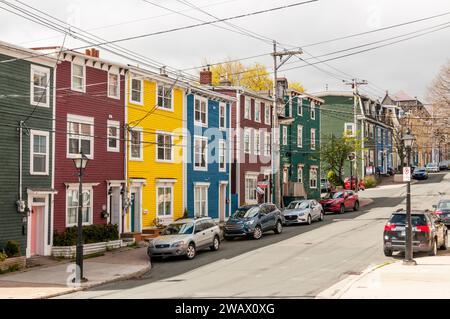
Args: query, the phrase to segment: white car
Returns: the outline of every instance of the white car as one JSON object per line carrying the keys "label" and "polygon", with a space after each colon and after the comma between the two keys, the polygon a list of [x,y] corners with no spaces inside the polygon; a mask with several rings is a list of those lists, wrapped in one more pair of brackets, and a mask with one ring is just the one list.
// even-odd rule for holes
{"label": "white car", "polygon": [[428,164],[427,164],[426,168],[427,172],[440,172],[439,166],[435,163],[430,163]]}

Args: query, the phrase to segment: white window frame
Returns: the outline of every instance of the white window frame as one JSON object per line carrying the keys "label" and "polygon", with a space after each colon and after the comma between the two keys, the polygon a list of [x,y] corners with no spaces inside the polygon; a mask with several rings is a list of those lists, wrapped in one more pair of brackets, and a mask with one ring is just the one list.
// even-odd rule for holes
{"label": "white window frame", "polygon": [[79,146],[81,149],[81,139],[90,140],[91,146],[90,144],[91,154],[85,154],[88,159],[94,159],[94,145],[95,147],[94,138],[94,117],[89,117],[70,114],[67,114],[67,131],[66,135],[67,151],[66,157],[71,159],[79,157],[79,152],[76,154],[70,154],[70,137],[72,134],[70,134],[70,124],[73,123],[81,124],[90,125],[90,136],[81,135],[73,134],[79,138]]}
{"label": "white window frame", "polygon": [[[207,137],[199,136],[194,136],[194,156],[193,163],[194,171],[207,171],[208,169],[208,139]],[[196,166],[196,160],[197,150],[196,146],[198,141],[206,141],[206,146],[204,150],[205,154],[205,165],[204,167],[200,166]],[[203,145],[201,144],[200,144],[201,146]],[[200,155],[202,154],[201,152]]]}
{"label": "white window frame", "polygon": [[288,130],[287,126],[283,126],[282,129],[282,144],[283,146],[287,146],[288,142]]}
{"label": "white window frame", "polygon": [[311,120],[315,120],[316,118],[316,109],[315,102],[313,101],[311,101],[310,106],[310,112]]}
{"label": "white window frame", "polygon": [[255,122],[261,123],[262,120],[261,115],[261,111],[262,107],[261,106],[261,102],[255,100],[255,114],[254,119],[255,117]]}
{"label": "white window frame", "polygon": [[[134,127],[130,129],[129,136],[129,155],[130,161],[142,161],[144,160],[143,147],[143,128],[139,127]],[[134,132],[138,132],[140,136],[140,141],[139,145],[140,149],[140,157],[133,157],[132,152],[132,145],[133,147],[132,138],[132,134],[133,130]]]}
{"label": "white window frame", "polygon": [[271,138],[271,134],[269,133],[265,133],[264,148],[264,155],[267,156],[271,156],[271,147],[272,143]]}
{"label": "white window frame", "polygon": [[[204,127],[208,127],[208,99],[200,96],[194,96],[194,106],[193,110],[194,114],[194,125]],[[196,108],[196,104],[197,100],[199,103],[200,111],[199,109],[200,119],[203,112],[201,111],[202,103],[206,104],[205,105],[205,123],[196,120],[196,115],[197,111]]]}
{"label": "white window frame", "polygon": [[[245,183],[244,187],[245,191],[245,202],[248,204],[252,204],[257,203],[258,199],[258,198],[256,190],[258,182],[258,176],[256,175],[251,175],[247,174],[249,175],[245,175]],[[254,185],[255,187],[252,193],[254,192],[254,197],[256,198],[250,198],[250,191],[251,191],[249,186],[250,186],[248,182],[250,180],[254,181]]]}
{"label": "white window frame", "polygon": [[[219,153],[218,151],[219,157],[218,164],[219,168],[219,172],[226,172],[226,142],[224,139],[220,139],[219,142]],[[221,166],[223,164],[223,169]],[[222,161],[223,158],[223,162]]]}
{"label": "white window frame", "polygon": [[[348,137],[355,137],[356,135],[355,128],[355,124],[350,122],[348,122],[344,124],[344,135]],[[349,131],[351,131],[351,132],[349,135],[348,132]],[[352,128],[349,130],[348,129],[350,127]]]}
{"label": "white window frame", "polygon": [[[174,112],[174,91],[173,87],[167,84],[163,84],[157,83],[156,88],[156,103],[158,110],[161,110],[169,112]],[[170,89],[171,93],[170,98],[170,108],[168,108],[164,106],[159,105],[159,99],[160,95],[159,94],[159,89],[162,87],[164,89],[163,93],[165,93],[166,88],[167,89]],[[164,95],[163,96],[163,102],[164,100]]]}
{"label": "white window frame", "polygon": [[[199,184],[194,186],[194,216],[197,217],[208,217],[209,215],[208,200],[209,194],[209,186],[208,184],[202,185],[203,184]],[[199,208],[204,201],[205,205],[205,215],[201,214],[200,213],[197,209],[197,203],[199,203]],[[200,192],[198,197],[197,191],[201,191]],[[205,198],[203,198],[203,195],[205,195]]]}
{"label": "white window frame", "polygon": [[[121,85],[120,84],[120,74],[118,73],[112,72],[108,72],[108,97],[111,98],[115,99],[120,100],[121,93],[120,90]],[[111,83],[110,80],[110,75],[117,76],[117,95],[111,95],[110,88]]]}
{"label": "white window frame", "polygon": [[[120,152],[120,123],[119,121],[107,120],[107,151],[110,152]],[[111,136],[110,133],[109,128],[112,127],[113,127],[117,129],[117,136]],[[116,139],[117,146],[115,147],[110,147],[109,143],[110,139]]]}
{"label": "white window frame", "polygon": [[303,148],[303,127],[302,125],[298,125],[297,128],[297,145],[299,148]]}
{"label": "white window frame", "polygon": [[[169,219],[173,217],[174,207],[174,185],[171,183],[157,183],[156,186],[156,214],[158,218]],[[162,214],[161,216],[159,209],[159,191],[160,187],[165,189],[164,193],[166,196],[166,189],[170,189],[171,191],[171,209],[170,214]],[[164,206],[164,211],[165,209],[165,204]]]}
{"label": "white window frame", "polygon": [[[156,140],[155,144],[156,152],[155,156],[156,158],[156,162],[163,163],[173,163],[174,161],[174,134],[169,132],[160,131],[156,131]],[[169,136],[171,140],[170,150],[171,152],[171,158],[169,159],[161,159],[158,157],[159,153],[159,144],[158,142],[159,136],[165,136],[163,137]],[[164,148],[164,157],[165,155],[165,149],[167,148],[164,143],[163,150]]]}
{"label": "white window frame", "polygon": [[[48,131],[32,130],[30,130],[30,175],[47,176],[49,175],[49,158],[50,154],[49,145],[49,141],[50,135]],[[35,172],[34,169],[34,137],[37,136],[45,136],[46,138],[46,152],[45,157],[46,155],[45,166],[45,172]],[[45,154],[39,153],[37,154],[39,155],[43,155]]]}
{"label": "white window frame", "polygon": [[293,104],[292,97],[289,97],[288,106],[288,117],[292,117],[293,113],[293,108],[292,110]]}
{"label": "white window frame", "polygon": [[[297,97],[297,112],[298,116],[303,116],[303,98],[299,97]],[[299,111],[300,109],[300,113]]]}
{"label": "white window frame", "polygon": [[[38,66],[31,64],[30,75],[30,104],[35,106],[50,107],[50,96],[51,72],[49,68]],[[45,73],[47,77],[47,82],[45,85],[46,104],[39,101],[38,102],[34,101],[34,91],[35,86],[34,81],[34,76],[36,72]]]}
{"label": "white window frame", "polygon": [[[311,150],[316,150],[316,143],[317,141],[316,130],[315,128],[311,128],[311,133],[310,131],[311,136],[310,137],[311,141],[310,142],[311,146]],[[314,139],[313,137],[314,135]]]}
{"label": "white window frame", "polygon": [[251,115],[251,98],[247,98],[246,96],[244,103],[244,119],[249,120],[253,119],[252,118]]}
{"label": "white window frame", "polygon": [[265,114],[264,112],[265,119],[264,120],[264,124],[269,125],[271,125],[271,106],[267,104],[265,104],[264,110]]}
{"label": "white window frame", "polygon": [[[93,225],[93,206],[94,208],[93,201],[93,187],[91,186],[83,186],[82,191],[84,192],[89,191],[90,193],[90,202],[89,221],[87,222],[83,222],[83,226]],[[78,193],[79,190],[78,186],[70,186],[67,188],[66,195],[66,216],[65,224],[66,222],[66,227],[70,227],[77,226],[77,218],[75,223],[69,223],[68,213],[69,209],[68,202],[69,204],[69,191],[75,191]],[[76,216],[78,216],[78,211],[77,209]],[[79,195],[79,193],[77,199],[78,202]],[[84,204],[82,208],[85,208]]]}
{"label": "white window frame", "polygon": [[303,172],[304,166],[303,164],[299,164],[297,167],[297,179],[298,183],[302,183],[302,184],[304,183]]}
{"label": "white window frame", "polygon": [[[86,65],[72,62],[71,65],[71,90],[79,92],[86,93]],[[74,74],[73,70],[75,65],[78,66],[82,67],[83,71],[83,75],[82,80],[83,80],[83,84],[81,89],[74,87],[74,83],[73,78],[74,78]]]}
{"label": "white window frame", "polygon": [[[222,130],[226,130],[227,128],[227,104],[222,102],[220,102],[219,105],[219,129]],[[223,117],[224,126],[221,125],[221,120]]]}
{"label": "white window frame", "polygon": [[261,155],[261,133],[259,130],[255,129],[254,132],[254,148],[253,146],[254,155]]}
{"label": "white window frame", "polygon": [[[252,149],[251,136],[251,129],[249,128],[244,128],[244,132],[243,143],[244,153],[246,154],[250,154]],[[246,145],[247,135],[248,137],[248,150],[246,146]]]}
{"label": "white window frame", "polygon": [[[318,169],[314,167],[311,167],[310,170],[310,179],[309,177],[310,181],[310,189],[318,189]],[[313,174],[312,174],[314,171],[316,179],[312,179]],[[313,185],[312,184],[313,181],[315,181],[315,186]]]}
{"label": "white window frame", "polygon": [[[144,80],[141,78],[131,78],[130,85],[130,99],[131,103],[137,104],[140,105],[144,105],[144,100],[143,102],[144,94]],[[134,100],[133,97],[133,91],[137,91],[133,89],[133,81],[137,81],[140,82],[140,92],[139,90],[140,96],[139,94],[140,99],[138,100]]]}

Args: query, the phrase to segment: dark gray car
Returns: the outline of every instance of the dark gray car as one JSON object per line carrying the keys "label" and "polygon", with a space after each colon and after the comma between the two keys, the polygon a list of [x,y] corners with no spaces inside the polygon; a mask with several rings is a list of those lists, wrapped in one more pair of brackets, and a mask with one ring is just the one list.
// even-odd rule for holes
{"label": "dark gray car", "polygon": [[247,236],[256,239],[260,239],[265,231],[273,231],[277,234],[281,233],[284,220],[280,210],[273,204],[262,204],[260,205],[249,205],[238,208],[225,224],[224,233],[224,239],[232,239],[236,237],[243,237]]}
{"label": "dark gray car", "polygon": [[450,227],[450,200],[448,199],[444,200],[439,201],[438,205],[434,206],[435,210],[435,214],[437,214],[445,225],[448,227]]}
{"label": "dark gray car", "polygon": [[323,221],[324,217],[324,211],[321,204],[314,200],[302,200],[298,201],[294,201],[289,204],[287,208],[283,211],[283,215],[285,219],[285,225],[297,224],[301,224],[305,223],[310,225],[314,221]]}

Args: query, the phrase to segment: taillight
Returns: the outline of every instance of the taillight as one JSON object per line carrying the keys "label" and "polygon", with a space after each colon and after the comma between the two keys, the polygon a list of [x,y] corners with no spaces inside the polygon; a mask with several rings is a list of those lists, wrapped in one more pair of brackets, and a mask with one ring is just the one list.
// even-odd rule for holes
{"label": "taillight", "polygon": [[386,224],[384,230],[387,231],[391,231],[395,230],[396,226],[395,224]]}
{"label": "taillight", "polygon": [[417,232],[428,232],[430,231],[430,227],[428,226],[416,226],[415,229]]}
{"label": "taillight", "polygon": [[441,215],[443,214],[443,211],[438,210],[434,212],[436,213],[434,214]]}

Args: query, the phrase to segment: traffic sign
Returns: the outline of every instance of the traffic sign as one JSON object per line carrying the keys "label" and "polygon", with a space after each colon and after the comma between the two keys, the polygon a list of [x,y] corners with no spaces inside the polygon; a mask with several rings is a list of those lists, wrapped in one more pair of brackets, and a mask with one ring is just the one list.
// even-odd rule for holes
{"label": "traffic sign", "polygon": [[403,170],[403,181],[406,182],[411,182],[411,168],[409,167],[404,167]]}

